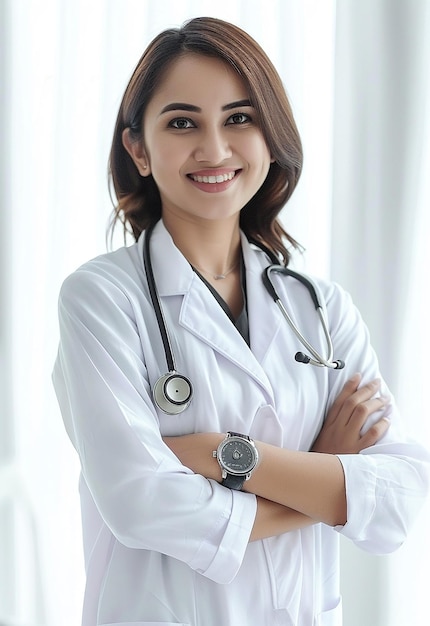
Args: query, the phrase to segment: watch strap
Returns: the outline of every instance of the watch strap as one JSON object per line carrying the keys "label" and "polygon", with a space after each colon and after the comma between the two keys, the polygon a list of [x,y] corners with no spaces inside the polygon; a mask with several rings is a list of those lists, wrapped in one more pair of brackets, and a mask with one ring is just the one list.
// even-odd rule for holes
{"label": "watch strap", "polygon": [[230,489],[237,490],[241,490],[246,479],[246,476],[239,476],[231,474],[227,474],[226,478],[222,479],[221,484],[226,487]]}
{"label": "watch strap", "polygon": [[244,434],[231,431],[227,431],[227,436],[232,437],[238,437],[251,441],[251,440],[250,436]]}

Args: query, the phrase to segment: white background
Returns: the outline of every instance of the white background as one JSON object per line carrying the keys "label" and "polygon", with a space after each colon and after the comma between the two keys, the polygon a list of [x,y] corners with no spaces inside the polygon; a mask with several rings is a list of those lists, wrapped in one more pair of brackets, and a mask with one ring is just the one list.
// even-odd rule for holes
{"label": "white background", "polygon": [[[91,0],[0,0],[1,91],[0,248],[0,624],[27,626],[78,626],[84,581],[77,488],[78,462],[64,431],[50,380],[58,340],[56,302],[61,281],[82,262],[107,250],[105,235],[111,210],[107,184],[107,161],[115,117],[127,80],[148,42],[161,30],[198,15],[210,15],[233,21],[254,36],[270,55],[285,82],[302,136],[305,153],[304,173],[297,192],[282,216],[288,231],[306,247],[306,254],[295,262],[299,268],[338,280],[350,291],[368,323],[387,378],[415,435],[430,445],[430,435],[423,385],[429,378],[429,328],[424,309],[428,281],[429,187],[430,156],[429,87],[429,3],[424,0],[228,0],[209,1]],[[426,621],[430,509],[426,510],[403,549],[389,557],[371,557],[346,544],[343,549],[343,582],[345,626],[420,626]]]}

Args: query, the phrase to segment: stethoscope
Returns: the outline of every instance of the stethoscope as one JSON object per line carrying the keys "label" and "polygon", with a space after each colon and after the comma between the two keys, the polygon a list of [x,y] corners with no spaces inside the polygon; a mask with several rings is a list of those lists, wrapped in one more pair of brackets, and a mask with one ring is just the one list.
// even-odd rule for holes
{"label": "stethoscope", "polygon": [[[295,360],[300,363],[333,369],[342,369],[346,364],[341,360],[333,360],[333,345],[328,329],[327,319],[316,289],[312,282],[301,274],[279,264],[276,256],[267,248],[260,243],[253,240],[249,242],[258,247],[266,253],[272,262],[263,272],[262,277],[264,285],[292,330],[300,342],[312,356],[299,351],[295,355]],[[143,249],[143,255],[144,265],[149,291],[164,349],[168,372],[159,378],[153,388],[153,395],[155,403],[161,411],[169,415],[176,415],[187,409],[192,399],[193,389],[191,382],[187,377],[178,373],[169,334],[158,294],[151,261],[150,250],[150,240],[154,226],[146,228]],[[302,283],[308,290],[322,326],[327,346],[327,357],[322,356],[306,339],[299,330],[288,313],[276,291],[271,278],[272,272],[293,277]]]}

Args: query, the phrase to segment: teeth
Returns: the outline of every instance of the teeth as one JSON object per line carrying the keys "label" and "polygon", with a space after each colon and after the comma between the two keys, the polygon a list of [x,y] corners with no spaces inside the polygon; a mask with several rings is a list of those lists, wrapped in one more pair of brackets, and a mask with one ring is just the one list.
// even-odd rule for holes
{"label": "teeth", "polygon": [[225,182],[232,179],[235,175],[234,171],[227,173],[214,176],[210,175],[211,176],[207,176],[189,175],[195,182],[214,184],[212,183],[220,183]]}

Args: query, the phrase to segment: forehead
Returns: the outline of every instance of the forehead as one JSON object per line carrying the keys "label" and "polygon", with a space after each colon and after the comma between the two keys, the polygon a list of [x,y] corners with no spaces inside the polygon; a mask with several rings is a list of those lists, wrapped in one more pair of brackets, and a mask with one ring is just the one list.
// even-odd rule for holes
{"label": "forehead", "polygon": [[241,77],[225,62],[217,58],[191,53],[180,57],[171,63],[164,73],[148,106],[164,104],[168,101],[173,102],[186,102],[198,106],[202,106],[206,103],[226,103],[245,98],[249,96],[247,86]]}

